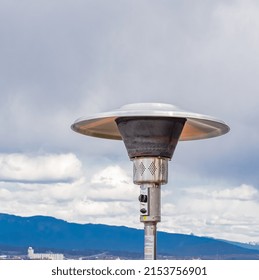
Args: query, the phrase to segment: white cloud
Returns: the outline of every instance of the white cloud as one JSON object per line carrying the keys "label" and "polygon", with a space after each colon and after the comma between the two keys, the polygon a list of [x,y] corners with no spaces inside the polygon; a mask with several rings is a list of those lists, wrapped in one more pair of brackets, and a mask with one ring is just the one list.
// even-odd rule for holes
{"label": "white cloud", "polygon": [[[144,227],[139,221],[139,205],[138,198],[140,188],[132,183],[132,179],[122,167],[114,165],[107,165],[99,169],[87,167],[89,175],[93,172],[89,179],[81,171],[81,177],[66,182],[60,175],[59,182],[43,183],[33,182],[0,182],[0,197],[1,201],[0,212],[10,213],[27,216],[34,215],[49,215],[69,221],[84,223],[103,223],[115,225],[124,225],[139,228]],[[195,186],[186,188],[182,187],[176,188],[162,187],[162,220],[157,229],[173,232],[201,235],[240,241],[259,241],[256,235],[259,230],[259,220],[258,216],[259,208],[258,191],[255,187],[243,184],[237,187],[212,185]]]}
{"label": "white cloud", "polygon": [[132,180],[121,167],[114,165],[116,166],[109,166],[98,172],[94,174],[90,182],[91,186],[88,192],[88,196],[93,199],[100,200],[113,200],[128,201],[132,201],[137,200],[139,189],[136,185],[133,184]]}
{"label": "white cloud", "polygon": [[0,197],[1,201],[9,201],[11,200],[13,196],[12,192],[7,189],[3,188],[4,189],[0,189]]}
{"label": "white cloud", "polygon": [[241,186],[235,187],[224,187],[214,186],[214,188],[211,188],[211,186],[196,187],[182,188],[183,189],[181,190],[190,195],[194,198],[206,199],[225,200],[223,199],[230,200],[257,200],[259,197],[259,191],[255,187],[250,185],[242,184]]}
{"label": "white cloud", "polygon": [[24,154],[0,154],[0,181],[23,181],[34,182],[45,181],[49,182],[54,181],[63,181],[72,180],[79,177],[81,174],[81,163],[74,154],[70,153],[71,154],[51,154],[36,156],[31,156]]}
{"label": "white cloud", "polygon": [[[1,198],[0,212],[9,213],[26,216],[37,215],[49,215],[69,221],[84,223],[105,223],[117,225],[124,224],[134,226],[133,220],[138,220],[138,187],[130,183],[131,180],[125,171],[119,166],[107,166],[100,170],[93,166],[88,166],[88,174],[92,173],[92,177],[87,178],[81,170],[81,162],[75,157],[70,155],[57,156],[59,155],[38,156],[14,155],[12,154],[3,156],[1,164],[9,167],[8,180],[0,180],[0,200]],[[58,176],[53,177],[52,169],[45,168],[48,163],[53,169],[54,166],[56,171],[60,162],[65,162],[64,166],[59,167]],[[27,165],[17,174],[17,169],[12,166],[20,166],[21,162]],[[69,174],[73,180],[66,180]],[[34,175],[29,177],[29,171]],[[6,158],[7,163],[3,163]],[[70,160],[70,164],[65,163]],[[41,172],[37,170],[42,168]]]}
{"label": "white cloud", "polygon": [[163,222],[159,227],[164,230],[182,233],[188,233],[192,232],[197,235],[208,236],[219,238],[224,238],[229,240],[244,241],[249,241],[258,240],[257,234],[259,230],[259,219],[258,215],[259,211],[258,191],[255,187],[244,184],[238,187],[211,185],[197,186],[175,189],[171,196],[171,204],[167,196],[166,204],[162,204]]}
{"label": "white cloud", "polygon": [[255,188],[252,186],[248,186],[250,185],[243,184],[243,185],[231,189],[227,189],[212,191],[212,197],[213,197],[217,199],[239,200],[255,200],[259,198],[259,191]]}

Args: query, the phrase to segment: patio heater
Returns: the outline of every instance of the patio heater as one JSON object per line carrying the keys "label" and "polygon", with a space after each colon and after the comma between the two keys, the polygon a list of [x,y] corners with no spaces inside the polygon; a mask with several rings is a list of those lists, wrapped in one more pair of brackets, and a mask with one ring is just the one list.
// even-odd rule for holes
{"label": "patio heater", "polygon": [[161,221],[161,185],[166,184],[168,180],[168,162],[172,157],[178,141],[194,140],[214,137],[222,135],[229,131],[229,127],[222,121],[210,116],[184,111],[173,105],[158,103],[137,103],[124,106],[116,110],[87,117],[78,119],[71,127],[73,131],[86,135],[95,137],[119,140],[123,140],[127,150],[129,158],[133,161],[133,179],[134,183],[140,186],[140,193],[139,197],[140,209],[140,221],[144,223],[144,260],[152,260],[156,259],[156,247],[157,223]]}

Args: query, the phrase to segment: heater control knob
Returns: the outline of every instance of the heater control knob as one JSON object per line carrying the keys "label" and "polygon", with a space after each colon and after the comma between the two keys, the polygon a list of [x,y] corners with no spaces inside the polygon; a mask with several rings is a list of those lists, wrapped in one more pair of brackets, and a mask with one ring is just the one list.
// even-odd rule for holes
{"label": "heater control knob", "polygon": [[144,214],[148,211],[144,208],[143,208],[139,210],[141,211],[140,212],[143,214]]}
{"label": "heater control knob", "polygon": [[141,194],[139,197],[139,201],[143,203],[147,203],[148,198],[147,195],[145,195]]}

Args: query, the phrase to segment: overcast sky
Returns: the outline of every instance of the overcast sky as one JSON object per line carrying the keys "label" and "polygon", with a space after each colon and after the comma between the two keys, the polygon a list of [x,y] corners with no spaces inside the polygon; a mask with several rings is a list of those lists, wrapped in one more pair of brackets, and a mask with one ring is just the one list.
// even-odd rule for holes
{"label": "overcast sky", "polygon": [[159,230],[220,238],[245,242],[259,241],[259,109],[259,2],[255,0],[206,1],[202,0],[41,0],[0,0],[0,164],[0,212],[25,216],[38,215],[47,215],[79,223],[101,223],[142,228],[139,218],[139,187],[132,183],[132,164],[129,160],[124,145],[121,141],[99,139],[80,135],[73,132],[69,127],[77,118],[115,109],[129,103],[144,102],[170,103],[190,111],[211,115],[226,122],[232,130],[226,135],[211,139],[179,143],[169,167],[169,183],[162,187],[162,221],[158,226]]}

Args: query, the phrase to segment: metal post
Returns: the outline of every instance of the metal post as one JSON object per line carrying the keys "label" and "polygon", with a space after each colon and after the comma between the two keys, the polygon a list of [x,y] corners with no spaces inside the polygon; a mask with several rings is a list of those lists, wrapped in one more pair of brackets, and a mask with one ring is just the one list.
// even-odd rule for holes
{"label": "metal post", "polygon": [[[148,184],[141,187],[141,194],[139,199],[140,201],[140,210],[141,214],[140,217],[140,221],[144,223],[144,230],[145,234],[144,241],[144,260],[155,260],[156,257],[157,223],[161,221],[161,185],[152,184],[148,185]],[[143,195],[143,191],[145,192],[147,189],[146,209],[142,199],[146,197]]]}
{"label": "metal post", "polygon": [[156,258],[156,251],[157,246],[156,242],[157,238],[157,235],[156,230],[157,232],[156,222],[145,222],[144,225],[144,230],[145,234],[144,239],[144,259],[147,260],[155,260]]}
{"label": "metal post", "polygon": [[157,223],[161,221],[161,184],[167,184],[168,164],[168,159],[161,158],[155,157],[142,157],[140,158],[134,158],[134,183],[140,185],[140,194],[139,198],[140,204],[140,221],[144,223],[144,230],[145,234],[144,239],[144,260],[156,260]]}

